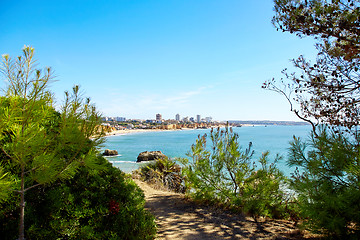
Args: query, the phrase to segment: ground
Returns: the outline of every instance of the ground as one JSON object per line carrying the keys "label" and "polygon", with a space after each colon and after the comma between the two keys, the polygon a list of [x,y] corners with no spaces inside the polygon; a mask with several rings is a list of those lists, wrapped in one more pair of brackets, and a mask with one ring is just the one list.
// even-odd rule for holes
{"label": "ground", "polygon": [[140,180],[134,180],[145,193],[146,204],[145,207],[156,217],[156,221],[158,228],[158,234],[157,239],[172,239],[195,240],[209,239],[213,240],[222,239],[303,239],[303,237],[298,229],[294,226],[294,222],[282,220],[264,220],[256,222],[251,218],[239,214],[235,214],[224,211],[216,210],[213,208],[198,205],[188,200],[181,194],[155,189]]}

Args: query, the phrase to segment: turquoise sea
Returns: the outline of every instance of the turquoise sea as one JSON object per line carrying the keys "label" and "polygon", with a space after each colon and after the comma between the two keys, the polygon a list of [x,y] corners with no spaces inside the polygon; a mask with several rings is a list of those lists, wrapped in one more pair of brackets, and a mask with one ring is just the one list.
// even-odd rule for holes
{"label": "turquoise sea", "polygon": [[[186,157],[186,153],[190,151],[191,145],[194,144],[199,134],[202,135],[206,133],[210,135],[210,129],[197,129],[195,130],[161,131],[157,132],[144,132],[132,133],[124,135],[110,136],[106,137],[106,141],[103,147],[105,149],[117,150],[120,155],[106,158],[115,166],[128,173],[138,168],[140,164],[136,163],[137,156],[140,152],[160,150],[166,155],[172,158],[177,157]],[[268,126],[246,126],[233,128],[233,130],[239,134],[239,141],[244,150],[250,142],[254,143],[252,148],[255,152],[253,157],[253,161],[259,158],[263,152],[270,150],[270,159],[273,159],[277,153],[283,156],[283,160],[278,163],[278,167],[288,176],[292,171],[286,164],[287,153],[289,147],[289,143],[292,139],[294,135],[298,137],[308,138],[311,128],[310,126]]]}

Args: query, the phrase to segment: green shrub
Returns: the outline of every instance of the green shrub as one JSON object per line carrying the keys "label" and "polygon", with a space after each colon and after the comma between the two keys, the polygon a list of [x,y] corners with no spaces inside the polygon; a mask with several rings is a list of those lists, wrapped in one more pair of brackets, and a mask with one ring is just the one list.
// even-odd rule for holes
{"label": "green shrub", "polygon": [[[27,196],[30,200],[26,210],[28,218],[26,224],[26,239],[153,239],[156,233],[156,228],[153,216],[144,209],[145,202],[143,192],[131,179],[118,169],[111,166],[103,157],[99,157],[98,164],[104,167],[104,171],[93,170],[84,167],[80,169],[73,178],[64,182],[58,182],[49,186],[33,189],[29,191]],[[3,239],[13,239],[17,232],[17,216],[15,209],[6,204],[1,206],[0,224],[1,222],[0,233]]]}
{"label": "green shrub", "polygon": [[142,180],[156,186],[160,188],[164,188],[168,190],[180,193],[184,193],[185,191],[184,180],[181,174],[181,168],[175,161],[170,159],[167,157],[165,158],[161,158],[154,161],[148,163],[141,167],[133,173],[134,176],[139,175]]}
{"label": "green shrub", "polygon": [[276,167],[276,163],[279,159],[278,156],[272,164],[268,164],[268,153],[264,153],[260,160],[261,168],[257,169],[254,162],[250,161],[254,152],[251,150],[252,144],[250,143],[248,148],[244,152],[238,142],[238,134],[234,133],[231,128],[226,127],[225,130],[212,130],[210,136],[212,146],[207,147],[207,135],[198,138],[188,155],[192,157],[192,161],[185,159],[181,160],[184,164],[183,171],[186,181],[187,194],[196,200],[204,201],[225,206],[231,208],[240,210],[256,218],[260,216],[275,217],[284,217],[288,216],[286,209],[288,200],[287,196],[283,190],[286,178]]}
{"label": "green shrub", "polygon": [[316,136],[312,134],[311,141],[305,142],[296,137],[291,144],[289,164],[298,168],[294,174],[291,183],[291,187],[298,193],[298,200],[302,215],[305,219],[304,226],[315,232],[319,232],[328,236],[343,239],[347,239],[351,238],[356,239],[360,239],[360,145],[358,139],[351,139],[350,135],[325,128],[321,128]]}

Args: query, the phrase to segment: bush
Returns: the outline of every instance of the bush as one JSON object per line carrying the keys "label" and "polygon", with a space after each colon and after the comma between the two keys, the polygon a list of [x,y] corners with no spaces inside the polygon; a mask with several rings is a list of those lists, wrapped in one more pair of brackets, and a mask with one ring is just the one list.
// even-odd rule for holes
{"label": "bush", "polygon": [[[131,179],[118,169],[111,166],[103,157],[98,157],[98,164],[103,167],[103,171],[94,170],[84,167],[79,170],[75,177],[64,182],[58,182],[49,186],[32,189],[28,194],[29,203],[26,210],[28,218],[26,224],[26,239],[153,239],[156,233],[154,217],[143,208],[145,202],[143,192]],[[0,233],[3,239],[13,239],[17,232],[17,225],[18,217],[14,209],[5,204],[1,207],[0,224],[1,222]]]}
{"label": "bush", "polygon": [[268,153],[264,153],[260,160],[261,168],[257,169],[254,163],[250,162],[254,151],[251,150],[252,144],[250,143],[248,148],[243,151],[238,142],[238,134],[234,133],[231,128],[226,127],[225,130],[212,130],[210,137],[212,145],[207,148],[207,135],[198,138],[196,144],[192,145],[191,151],[188,155],[193,158],[191,162],[187,159],[182,160],[184,165],[183,172],[186,180],[187,194],[194,199],[220,205],[234,209],[240,210],[252,216],[256,219],[260,216],[275,217],[285,217],[289,215],[285,212],[288,200],[286,195],[282,188],[284,186],[286,178],[276,167],[276,163],[279,159],[278,156],[272,164],[268,164]]}
{"label": "bush", "polygon": [[351,238],[356,239],[360,239],[360,148],[359,139],[353,138],[342,132],[321,128],[316,136],[313,132],[311,141],[305,142],[296,137],[291,144],[289,164],[299,169],[292,176],[291,187],[298,193],[298,200],[302,215],[305,219],[304,226],[315,232],[319,232],[328,236],[343,239],[347,239]]}
{"label": "bush", "polygon": [[161,158],[154,161],[150,162],[145,165],[141,167],[133,173],[133,176],[139,175],[140,179],[157,187],[180,193],[184,193],[185,191],[184,180],[181,174],[181,168],[175,161],[170,159],[166,157],[167,158]]}

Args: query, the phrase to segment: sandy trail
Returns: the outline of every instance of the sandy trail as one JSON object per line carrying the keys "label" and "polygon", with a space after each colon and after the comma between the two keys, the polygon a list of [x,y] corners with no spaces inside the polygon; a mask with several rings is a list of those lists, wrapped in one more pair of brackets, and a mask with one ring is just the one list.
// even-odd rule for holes
{"label": "sandy trail", "polygon": [[250,218],[239,215],[216,211],[206,207],[193,204],[185,200],[183,195],[155,189],[151,187],[147,184],[139,180],[134,180],[145,193],[146,204],[145,207],[155,215],[158,228],[158,235],[157,239],[175,239],[194,240],[209,239],[213,240],[222,239],[303,239],[297,234],[298,232],[291,221],[274,220],[256,223]]}

